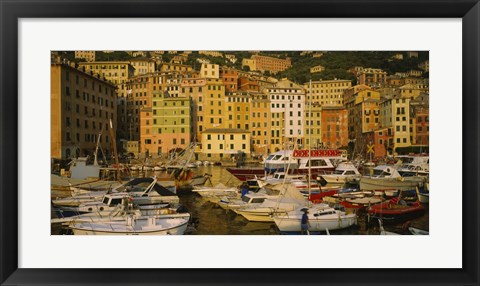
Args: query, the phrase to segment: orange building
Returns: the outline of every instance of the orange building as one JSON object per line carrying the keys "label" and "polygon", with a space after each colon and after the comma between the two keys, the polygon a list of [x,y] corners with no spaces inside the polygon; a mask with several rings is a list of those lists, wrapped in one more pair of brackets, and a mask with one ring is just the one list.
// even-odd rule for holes
{"label": "orange building", "polygon": [[332,148],[338,148],[348,145],[348,114],[346,109],[342,107],[326,107],[322,109],[321,116],[321,130],[323,147]]}
{"label": "orange building", "polygon": [[291,67],[291,60],[290,58],[284,59],[273,57],[258,55],[254,55],[250,58],[253,59],[255,63],[255,69],[259,71],[268,71],[272,73],[276,73],[280,71],[283,71]]}
{"label": "orange building", "polygon": [[223,67],[220,70],[220,77],[223,81],[225,86],[225,91],[228,92],[236,92],[238,88],[238,80],[239,78],[238,73],[235,69],[231,69]]}
{"label": "orange building", "polygon": [[238,80],[238,90],[249,91],[254,91],[258,92],[259,90],[259,82],[256,80],[248,78],[249,77],[240,76]]}

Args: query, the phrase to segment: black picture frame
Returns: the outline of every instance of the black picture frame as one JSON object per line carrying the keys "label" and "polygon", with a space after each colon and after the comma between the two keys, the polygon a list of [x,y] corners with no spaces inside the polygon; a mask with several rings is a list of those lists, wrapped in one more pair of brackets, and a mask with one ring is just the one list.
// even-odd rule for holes
{"label": "black picture frame", "polygon": [[[478,207],[480,203],[478,195],[479,133],[478,117],[479,105],[479,48],[480,6],[477,0],[420,0],[414,1],[354,0],[261,0],[257,1],[217,0],[136,1],[132,0],[114,1],[65,0],[15,1],[0,0],[1,30],[1,71],[0,178],[1,187],[0,194],[1,211],[0,216],[0,280],[3,285],[98,285],[102,284],[163,285],[258,285],[263,284],[286,285],[311,284],[334,285],[420,285],[424,284],[439,285],[478,285],[479,237]],[[366,17],[381,18],[463,18],[463,56],[463,80],[462,101],[463,141],[462,212],[463,242],[462,249],[463,269],[154,269],[18,269],[18,201],[17,197],[18,181],[18,99],[18,18],[105,18],[118,17],[248,17],[268,18],[273,17],[295,17],[362,18]],[[454,196],[460,190],[452,190]]]}

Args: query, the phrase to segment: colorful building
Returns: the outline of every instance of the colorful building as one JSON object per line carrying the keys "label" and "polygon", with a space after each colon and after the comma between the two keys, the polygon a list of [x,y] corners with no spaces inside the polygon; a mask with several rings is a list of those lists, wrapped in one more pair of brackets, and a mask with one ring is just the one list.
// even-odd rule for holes
{"label": "colorful building", "polygon": [[153,92],[153,98],[152,107],[146,107],[141,110],[141,129],[140,152],[152,155],[167,155],[169,151],[176,148],[180,148],[184,149],[188,147],[192,141],[193,129],[191,122],[191,99],[186,97],[170,97],[167,92]]}
{"label": "colorful building", "polygon": [[309,102],[318,102],[322,106],[342,107],[344,103],[343,93],[347,89],[351,88],[351,80],[326,80],[324,81],[312,81],[311,86],[312,88],[310,92],[310,83],[304,83],[303,86],[306,92],[306,100]]}
{"label": "colorful building", "polygon": [[75,51],[75,59],[85,59],[85,61],[90,62],[94,62],[95,60],[95,56],[96,52],[94,51]]}
{"label": "colorful building", "polygon": [[102,77],[116,85],[118,85],[127,82],[128,79],[134,75],[135,69],[128,61],[99,61],[95,62],[83,62],[79,63],[79,68],[87,72],[92,72],[93,74],[97,74]]}
{"label": "colorful building", "polygon": [[240,154],[248,158],[251,150],[250,145],[250,132],[240,129],[211,128],[206,130],[202,134],[202,153],[200,153],[198,159],[201,160],[221,160],[225,158],[234,158]]}
{"label": "colorful building", "polygon": [[322,147],[331,148],[333,149],[343,147],[348,145],[348,113],[346,109],[342,107],[323,107],[321,113],[321,123]]}

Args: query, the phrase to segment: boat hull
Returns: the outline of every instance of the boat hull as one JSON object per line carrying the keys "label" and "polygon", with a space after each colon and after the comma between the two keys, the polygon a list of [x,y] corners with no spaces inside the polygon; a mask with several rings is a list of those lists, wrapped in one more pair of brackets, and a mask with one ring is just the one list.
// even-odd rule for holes
{"label": "boat hull", "polygon": [[[277,170],[271,170],[268,172],[263,168],[226,168],[228,172],[237,178],[242,181],[253,179],[256,177],[261,177],[278,172],[284,171],[279,169]],[[331,167],[325,168],[312,168],[310,173],[312,179],[316,178],[317,176],[326,174],[327,173],[333,172],[335,168]],[[290,169],[289,174],[301,174],[308,175],[309,173],[308,168],[299,168],[297,169]]]}
{"label": "boat hull", "polygon": [[[352,214],[344,215],[340,217],[324,218],[309,218],[309,226],[308,230],[313,232],[322,231],[327,231],[342,229],[350,227],[356,224],[356,215]],[[301,232],[301,217],[294,217],[278,216],[273,218],[276,225],[281,232]]]}
{"label": "boat hull", "polygon": [[104,228],[100,229],[95,227],[95,224],[91,224],[87,223],[69,226],[75,235],[183,235],[187,228],[188,224],[188,220],[184,220],[184,222],[178,225],[172,227],[160,228],[150,227],[152,228],[144,227],[139,229],[131,226],[127,226],[120,228],[114,227],[119,223],[111,223],[112,227],[110,229]]}
{"label": "boat hull", "polygon": [[360,190],[374,190],[395,189],[405,191],[414,189],[418,186],[423,184],[424,180],[423,178],[412,178],[414,177],[408,178],[382,178],[362,177],[360,180]]}

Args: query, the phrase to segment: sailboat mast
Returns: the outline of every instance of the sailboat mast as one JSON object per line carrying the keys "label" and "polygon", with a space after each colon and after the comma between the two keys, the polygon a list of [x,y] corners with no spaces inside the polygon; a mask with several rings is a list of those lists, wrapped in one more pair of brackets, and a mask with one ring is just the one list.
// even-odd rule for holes
{"label": "sailboat mast", "polygon": [[309,151],[308,178],[308,185],[309,199],[311,195],[311,148],[312,140],[311,142],[312,124],[312,109],[311,107],[312,103],[311,99],[312,93],[312,82],[310,78],[309,87],[309,92],[310,96],[308,101],[309,105],[309,116],[308,118],[309,122],[307,131],[308,129],[309,131],[309,142],[308,147],[309,145]]}
{"label": "sailboat mast", "polygon": [[115,136],[114,136],[112,120],[110,118],[110,134],[112,138],[112,142],[113,146],[115,160],[117,171],[117,179],[120,183],[121,181],[120,170],[119,166],[119,162],[117,152]]}

